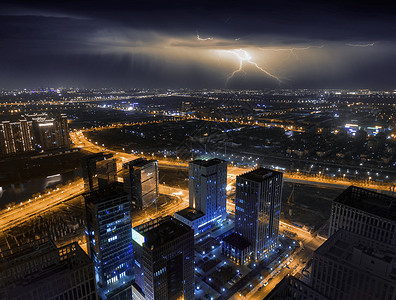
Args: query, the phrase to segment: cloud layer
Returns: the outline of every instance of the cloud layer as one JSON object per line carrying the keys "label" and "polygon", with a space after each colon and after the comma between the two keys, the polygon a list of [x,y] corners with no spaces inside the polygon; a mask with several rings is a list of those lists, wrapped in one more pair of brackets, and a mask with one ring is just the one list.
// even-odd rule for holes
{"label": "cloud layer", "polygon": [[182,2],[132,2],[126,5],[115,1],[100,3],[70,1],[66,3],[14,2],[5,4],[0,16],[0,87],[76,86],[85,87],[124,87],[259,88],[294,87],[395,88],[396,46],[395,34],[396,22],[393,17],[395,11],[393,6],[370,6],[357,3],[353,6],[339,2],[296,1],[258,2],[200,2],[198,6]]}

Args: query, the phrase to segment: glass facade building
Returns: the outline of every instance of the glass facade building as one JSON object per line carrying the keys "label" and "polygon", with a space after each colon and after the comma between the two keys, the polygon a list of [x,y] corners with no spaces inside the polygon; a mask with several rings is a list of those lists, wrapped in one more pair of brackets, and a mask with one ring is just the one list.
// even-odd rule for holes
{"label": "glass facade building", "polygon": [[194,299],[194,238],[193,229],[179,221],[169,216],[162,218],[158,218],[141,225],[133,229],[134,251],[135,282],[132,287],[133,299],[160,300],[170,300],[181,299],[190,300]]}
{"label": "glass facade building", "polygon": [[132,229],[130,213],[130,204],[128,196],[119,184],[113,184],[104,189],[84,194],[86,204],[87,226],[87,232],[89,239],[88,250],[91,257],[94,262],[97,280],[100,287],[113,287],[118,285],[123,278],[132,274],[133,251],[132,248]]}
{"label": "glass facade building", "polygon": [[115,159],[111,158],[114,156],[110,153],[97,153],[88,156],[84,158],[82,165],[83,174],[84,182],[84,188],[86,192],[104,188],[110,184],[115,183],[116,179],[117,168]]}
{"label": "glass facade building", "polygon": [[198,230],[203,231],[210,227],[211,223],[215,221],[225,219],[227,215],[226,208],[227,166],[227,162],[216,158],[208,160],[195,160],[189,163],[189,207],[203,212],[204,216],[199,219],[198,224]]}
{"label": "glass facade building", "polygon": [[283,173],[263,168],[259,168],[237,177],[236,184],[235,215],[235,232],[241,236],[250,243],[252,253],[251,257],[255,261],[263,259],[270,251],[275,249],[278,245],[279,226],[281,205]]}
{"label": "glass facade building", "polygon": [[140,209],[145,208],[155,203],[158,198],[159,194],[158,187],[158,162],[155,160],[148,160],[144,158],[138,158],[140,159],[133,160],[123,165],[123,168],[126,169],[126,173],[124,177],[124,189],[131,197],[131,201],[134,206]]}

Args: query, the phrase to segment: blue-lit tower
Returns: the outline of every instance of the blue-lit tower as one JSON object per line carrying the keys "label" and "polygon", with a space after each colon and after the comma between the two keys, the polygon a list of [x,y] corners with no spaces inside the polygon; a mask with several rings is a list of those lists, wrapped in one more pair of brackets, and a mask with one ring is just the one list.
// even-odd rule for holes
{"label": "blue-lit tower", "polygon": [[208,160],[195,160],[189,163],[189,207],[204,212],[204,217],[200,218],[198,226],[199,231],[204,231],[206,227],[209,227],[212,222],[226,218],[226,198],[227,176],[227,162],[216,158]]}
{"label": "blue-lit tower", "polygon": [[282,191],[283,173],[261,167],[236,177],[236,186],[235,213],[235,232],[241,236],[251,244],[251,258],[255,261],[260,260],[272,250],[278,247],[279,224],[280,218]]}
{"label": "blue-lit tower", "polygon": [[123,191],[122,185],[116,183],[102,189],[84,194],[86,210],[87,224],[87,232],[89,239],[88,252],[95,264],[96,278],[99,288],[106,287],[107,290],[117,287],[132,274],[133,253],[132,246],[132,226],[130,212],[130,201],[127,193]]}

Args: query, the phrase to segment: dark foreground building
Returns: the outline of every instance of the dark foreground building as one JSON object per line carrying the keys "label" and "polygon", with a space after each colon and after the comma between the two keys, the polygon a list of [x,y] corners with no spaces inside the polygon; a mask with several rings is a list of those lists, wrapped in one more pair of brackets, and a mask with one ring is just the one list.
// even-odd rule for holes
{"label": "dark foreground building", "polygon": [[116,161],[111,153],[106,153],[100,152],[88,156],[83,159],[82,166],[84,182],[84,188],[86,192],[105,188],[116,181],[116,176],[117,170]]}
{"label": "dark foreground building", "polygon": [[338,229],[344,229],[360,235],[386,243],[396,245],[396,198],[358,187],[351,186],[333,201],[332,211],[330,220],[329,237],[333,235]]}
{"label": "dark foreground building", "polygon": [[134,250],[134,254],[135,282],[132,287],[133,299],[160,300],[173,300],[177,299],[194,300],[194,236],[193,229],[179,221],[169,216],[162,218],[158,218],[134,228],[133,230]]}
{"label": "dark foreground building", "polygon": [[52,242],[47,239],[41,239],[8,251],[0,253],[0,299],[14,300],[30,299],[28,300],[55,299],[64,299],[75,300],[82,299],[93,300],[98,298],[96,289],[94,268],[93,263],[77,243],[74,243],[58,248]]}
{"label": "dark foreground building", "polygon": [[369,300],[396,299],[396,247],[385,243],[346,231],[341,229],[334,234],[314,252],[311,276],[311,284],[314,289],[331,299],[338,300],[358,300],[362,299]]}

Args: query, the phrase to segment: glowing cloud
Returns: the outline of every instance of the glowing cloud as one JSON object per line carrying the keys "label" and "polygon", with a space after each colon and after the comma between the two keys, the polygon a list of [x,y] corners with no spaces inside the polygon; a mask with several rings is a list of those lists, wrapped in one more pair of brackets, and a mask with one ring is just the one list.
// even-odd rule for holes
{"label": "glowing cloud", "polygon": [[198,32],[197,32],[196,36],[197,40],[202,41],[214,40],[213,39],[213,37],[201,38]]}
{"label": "glowing cloud", "polygon": [[288,55],[286,59],[288,59],[292,56],[294,56],[297,60],[301,60],[297,53],[299,51],[303,51],[308,50],[314,48],[320,49],[324,47],[324,45],[319,45],[321,46],[311,46],[301,47],[283,48],[260,48],[260,50],[267,51],[281,51],[288,52]]}
{"label": "glowing cloud", "polygon": [[238,59],[239,63],[239,68],[235,70],[227,77],[226,84],[227,85],[230,79],[232,79],[236,74],[240,72],[244,72],[243,69],[244,63],[247,63],[252,65],[261,72],[270,77],[278,81],[279,84],[283,82],[280,79],[280,78],[266,70],[262,67],[257,64],[256,62],[252,61],[252,57],[250,55],[246,50],[242,49],[235,49],[233,50],[221,50],[219,51],[230,53],[234,55]]}

